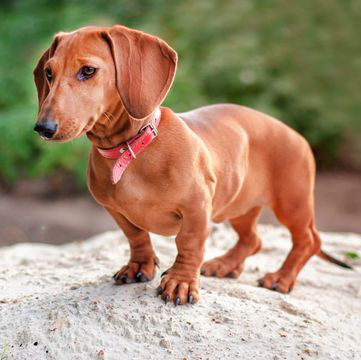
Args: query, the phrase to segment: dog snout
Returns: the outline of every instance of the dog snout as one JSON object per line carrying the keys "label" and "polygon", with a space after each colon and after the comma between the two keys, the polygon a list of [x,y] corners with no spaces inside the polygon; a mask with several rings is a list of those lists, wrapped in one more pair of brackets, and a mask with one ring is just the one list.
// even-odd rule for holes
{"label": "dog snout", "polygon": [[53,120],[49,119],[45,119],[35,124],[34,131],[36,131],[39,135],[48,139],[50,139],[53,137],[57,130],[58,126]]}

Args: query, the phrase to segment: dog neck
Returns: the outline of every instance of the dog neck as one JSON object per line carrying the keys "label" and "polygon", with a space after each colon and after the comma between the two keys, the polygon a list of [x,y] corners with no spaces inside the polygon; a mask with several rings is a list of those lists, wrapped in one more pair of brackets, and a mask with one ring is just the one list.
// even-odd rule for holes
{"label": "dog neck", "polygon": [[139,131],[149,120],[148,118],[140,121],[132,119],[125,110],[124,106],[118,103],[102,113],[91,130],[86,133],[87,136],[90,141],[95,147],[103,149],[111,149],[128,140],[134,137]]}

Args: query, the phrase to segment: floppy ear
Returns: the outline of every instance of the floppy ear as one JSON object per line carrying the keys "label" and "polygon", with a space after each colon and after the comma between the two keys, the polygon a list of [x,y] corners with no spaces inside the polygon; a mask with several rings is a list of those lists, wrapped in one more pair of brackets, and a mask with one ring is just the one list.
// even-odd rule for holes
{"label": "floppy ear", "polygon": [[128,114],[133,118],[137,120],[142,120],[151,114],[162,102],[166,96],[172,84],[176,70],[177,58],[177,53],[166,43],[162,40],[154,36],[118,25],[113,27],[108,31],[102,34],[110,44],[116,72],[116,85],[123,104]]}
{"label": "floppy ear", "polygon": [[50,47],[43,54],[37,64],[33,72],[34,77],[34,81],[36,85],[38,96],[38,107],[39,107],[38,111],[40,111],[42,104],[47,96],[49,92],[49,86],[47,80],[45,76],[44,67],[45,63],[54,55],[59,39],[58,37],[55,37]]}

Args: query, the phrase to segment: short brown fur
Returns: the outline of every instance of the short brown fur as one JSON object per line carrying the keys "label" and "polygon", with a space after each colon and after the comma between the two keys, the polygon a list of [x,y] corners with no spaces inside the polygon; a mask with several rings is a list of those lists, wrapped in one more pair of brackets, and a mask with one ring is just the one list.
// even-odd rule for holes
{"label": "short brown fur", "polygon": [[[160,105],[170,88],[176,71],[177,55],[171,47],[156,37],[120,26],[110,28],[88,27],[69,33],[57,34],[51,47],[44,53],[34,72],[39,98],[38,124],[50,117],[59,127],[52,141],[67,141],[86,134],[92,144],[88,170],[88,186],[96,201],[108,211],[128,238],[131,251],[129,263],[121,268],[115,275],[115,281],[119,284],[150,280],[154,276],[157,260],[149,236],[150,232],[168,236],[175,235],[178,254],[173,265],[164,273],[158,291],[164,300],[181,304],[197,302],[199,298],[199,274],[221,277],[239,277],[246,257],[256,253],[262,247],[256,228],[256,223],[262,207],[272,207],[278,219],[291,231],[293,246],[285,261],[278,271],[266,274],[259,282],[264,287],[286,293],[293,288],[297,275],[312,255],[320,253],[320,239],[315,226],[314,211],[314,195],[315,163],[310,147],[303,137],[279,121],[260,112],[238,105],[222,104],[203,107],[189,112],[177,114],[168,108],[161,108],[159,135],[140,156],[129,165],[119,183],[111,184],[111,172],[114,161],[101,156],[96,148],[112,148],[133,137]],[[237,244],[224,255],[203,263],[205,242],[210,233],[211,221],[218,223],[228,220],[239,236]],[[75,78],[79,68],[87,64],[99,69],[94,77],[83,82]],[[53,78],[49,84],[44,75],[44,68],[51,68]]]}

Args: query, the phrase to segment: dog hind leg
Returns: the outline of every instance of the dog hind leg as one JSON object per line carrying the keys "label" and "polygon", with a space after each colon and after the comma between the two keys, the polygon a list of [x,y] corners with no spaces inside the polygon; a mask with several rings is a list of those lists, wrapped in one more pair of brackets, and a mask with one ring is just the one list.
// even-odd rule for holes
{"label": "dog hind leg", "polygon": [[244,267],[244,262],[246,257],[254,254],[259,251],[261,247],[261,243],[256,230],[256,226],[261,208],[257,207],[251,210],[246,214],[230,220],[229,221],[231,225],[238,235],[238,242],[225,254],[208,261],[203,264],[201,270],[201,274],[205,276],[209,276],[238,278]]}
{"label": "dog hind leg", "polygon": [[298,274],[309,259],[320,251],[321,244],[315,224],[314,220],[313,203],[313,196],[310,196],[308,201],[288,201],[286,205],[278,206],[274,209],[276,215],[280,222],[288,228],[292,236],[292,241],[293,245],[286,259],[278,271],[267,274],[259,280],[259,285],[266,288],[284,293],[289,293],[292,289],[295,283]]}

